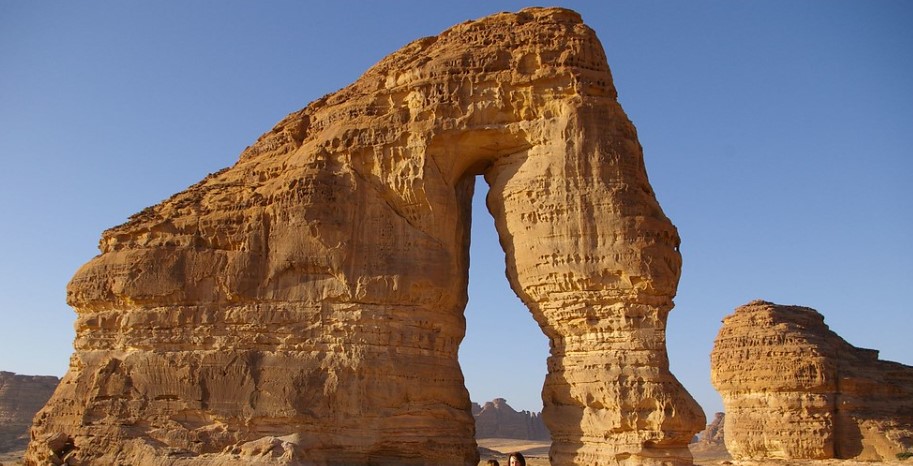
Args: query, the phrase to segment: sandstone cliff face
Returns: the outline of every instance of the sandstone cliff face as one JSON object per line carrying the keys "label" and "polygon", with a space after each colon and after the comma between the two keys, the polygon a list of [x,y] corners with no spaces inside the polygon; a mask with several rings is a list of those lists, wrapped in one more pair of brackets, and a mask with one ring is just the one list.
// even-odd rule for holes
{"label": "sandstone cliff face", "polygon": [[724,319],[711,356],[713,383],[722,395],[726,412],[725,439],[727,449],[736,459],[791,458],[814,459],[837,458],[854,458],[860,460],[894,459],[895,454],[913,448],[913,367],[877,359],[878,351],[853,347],[825,326],[822,315],[810,308],[778,305],[762,301],[755,301],[739,308]]}
{"label": "sandstone cliff face", "polygon": [[35,415],[45,404],[51,396],[59,381],[57,377],[43,376],[18,375],[10,372],[0,371],[0,452],[5,452],[24,449],[28,443],[29,437],[29,428]]}
{"label": "sandstone cliff face", "polygon": [[[241,154],[239,162],[102,234],[101,254],[79,269],[68,287],[68,300],[77,312],[75,355],[59,390],[36,420],[27,460],[33,464],[69,455],[71,464],[214,464],[262,462],[316,464],[476,464],[473,416],[456,355],[464,333],[473,176],[483,174],[491,189],[487,200],[507,256],[509,281],[551,341],[543,416],[553,437],[552,464],[691,464],[688,441],[705,423],[699,407],[668,370],[664,330],[681,270],[678,233],[659,207],[648,182],[635,129],[619,106],[601,44],[576,13],[561,9],[530,9],[460,24],[438,36],[417,40],[378,63],[355,83],[288,116]],[[73,446],[56,452],[45,439],[62,439]]]}
{"label": "sandstone cliff face", "polygon": [[476,403],[472,403],[472,412],[475,419],[475,438],[479,439],[486,438],[499,438],[533,440],[550,440],[548,431],[539,413],[532,413],[527,411],[519,412],[515,410],[502,398],[497,398],[481,406]]}

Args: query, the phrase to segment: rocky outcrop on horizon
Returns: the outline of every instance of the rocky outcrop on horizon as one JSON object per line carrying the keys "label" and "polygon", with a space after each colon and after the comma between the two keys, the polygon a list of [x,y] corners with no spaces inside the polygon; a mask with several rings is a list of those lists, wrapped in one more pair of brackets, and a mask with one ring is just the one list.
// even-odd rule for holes
{"label": "rocky outcrop on horizon", "polygon": [[878,359],[878,350],[855,348],[828,328],[821,313],[806,307],[779,305],[763,301],[754,301],[737,309],[724,319],[711,355],[712,381],[723,398],[726,413],[725,434],[726,447],[734,459],[854,459],[862,461],[894,460],[896,454],[913,449],[913,367]]}
{"label": "rocky outcrop on horizon", "polygon": [[692,445],[712,447],[720,446],[724,445],[724,437],[725,413],[716,412],[713,420],[707,425],[705,429],[698,434],[696,440]]}
{"label": "rocky outcrop on horizon", "polygon": [[691,465],[688,441],[706,424],[702,410],[669,370],[664,334],[680,274],[679,234],[661,209],[649,184],[636,131],[620,106],[601,43],[576,12],[557,8],[532,8],[461,23],[437,36],[416,40],[379,62],[354,83],[287,116],[242,153],[238,162],[101,234],[100,254],[78,270],[67,288],[68,303],[77,311],[75,353],[59,389],[36,418],[26,461],[32,464],[60,461],[65,454],[75,463],[168,465],[237,464],[472,464],[478,460],[471,405],[458,362],[458,348],[465,334],[471,205],[475,176],[483,176],[490,187],[487,202],[506,254],[508,281],[551,341],[542,417],[552,436],[552,464]]}
{"label": "rocky outcrop on horizon", "polygon": [[29,430],[35,415],[46,403],[59,383],[58,377],[47,376],[22,375],[4,371],[0,371],[0,452],[5,452],[21,450],[27,446],[29,439]]}
{"label": "rocky outcrop on horizon", "polygon": [[699,433],[689,447],[695,458],[701,465],[716,464],[729,464],[724,462],[732,459],[727,450],[725,444],[725,414],[721,412],[717,412],[712,420],[703,431]]}
{"label": "rocky outcrop on horizon", "polygon": [[475,438],[479,439],[488,438],[500,438],[530,440],[550,440],[549,434],[540,414],[528,411],[516,411],[502,398],[497,398],[482,405],[472,402],[472,413],[475,418],[475,425],[476,431]]}

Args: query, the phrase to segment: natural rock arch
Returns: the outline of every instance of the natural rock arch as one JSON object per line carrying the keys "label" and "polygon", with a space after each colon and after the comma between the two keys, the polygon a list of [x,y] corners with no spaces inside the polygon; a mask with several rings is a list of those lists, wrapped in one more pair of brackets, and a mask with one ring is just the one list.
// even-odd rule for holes
{"label": "natural rock arch", "polygon": [[[550,340],[549,371],[543,391],[544,417],[553,437],[552,464],[691,464],[687,443],[705,425],[701,410],[668,370],[664,328],[681,269],[677,233],[656,202],[646,176],[636,132],[618,104],[601,44],[576,13],[560,9],[528,9],[515,14],[503,13],[456,26],[436,37],[419,39],[381,61],[355,83],[292,114],[243,152],[237,163],[102,234],[101,254],[80,269],[68,287],[68,301],[77,311],[77,336],[70,371],[32,429],[36,439],[65,434],[75,460],[154,465],[167,453],[170,465],[260,461],[298,464],[474,464],[473,418],[456,355],[465,327],[470,205],[474,175],[483,174],[490,187],[487,201],[507,256],[509,281]],[[55,454],[44,441],[32,442],[27,458],[35,463]]]}

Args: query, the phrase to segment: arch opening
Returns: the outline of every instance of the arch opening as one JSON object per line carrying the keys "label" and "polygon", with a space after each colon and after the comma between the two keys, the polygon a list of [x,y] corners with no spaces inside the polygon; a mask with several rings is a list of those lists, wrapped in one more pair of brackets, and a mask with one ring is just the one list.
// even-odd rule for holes
{"label": "arch opening", "polygon": [[542,412],[541,390],[547,371],[546,363],[549,352],[548,340],[526,307],[511,288],[505,273],[505,254],[499,242],[493,219],[484,203],[489,190],[481,176],[474,176],[475,190],[473,197],[468,294],[469,299],[464,313],[467,323],[465,336],[459,350],[459,358],[467,389],[473,402],[483,404],[496,398],[503,398],[517,411]]}

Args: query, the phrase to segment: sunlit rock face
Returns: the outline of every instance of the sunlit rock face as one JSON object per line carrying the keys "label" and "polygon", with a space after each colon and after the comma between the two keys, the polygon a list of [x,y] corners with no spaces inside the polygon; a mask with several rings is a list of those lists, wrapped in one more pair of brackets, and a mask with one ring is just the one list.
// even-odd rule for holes
{"label": "sunlit rock face", "polygon": [[803,459],[853,458],[860,460],[895,459],[896,454],[913,448],[913,367],[893,362],[878,360],[878,351],[853,347],[828,328],[822,315],[812,308],[779,305],[763,301],[754,301],[737,309],[724,319],[711,355],[712,381],[722,396],[726,413],[725,442],[728,450],[735,459],[792,458]]}
{"label": "sunlit rock face", "polygon": [[27,460],[34,464],[67,455],[72,464],[248,464],[254,461],[279,464],[446,465],[477,464],[474,422],[456,352],[465,332],[471,200],[475,175],[483,175],[490,187],[487,202],[507,257],[507,278],[550,340],[549,373],[543,390],[544,418],[553,438],[552,464],[691,464],[688,440],[705,425],[701,410],[668,370],[664,329],[680,273],[679,236],[660,208],[648,182],[635,130],[619,105],[601,44],[576,13],[561,9],[530,9],[459,24],[438,36],[417,40],[378,63],[355,83],[286,117],[242,153],[237,163],[102,234],[101,254],[80,269],[68,286],[68,298],[78,315],[74,357],[61,387],[36,420]]}

